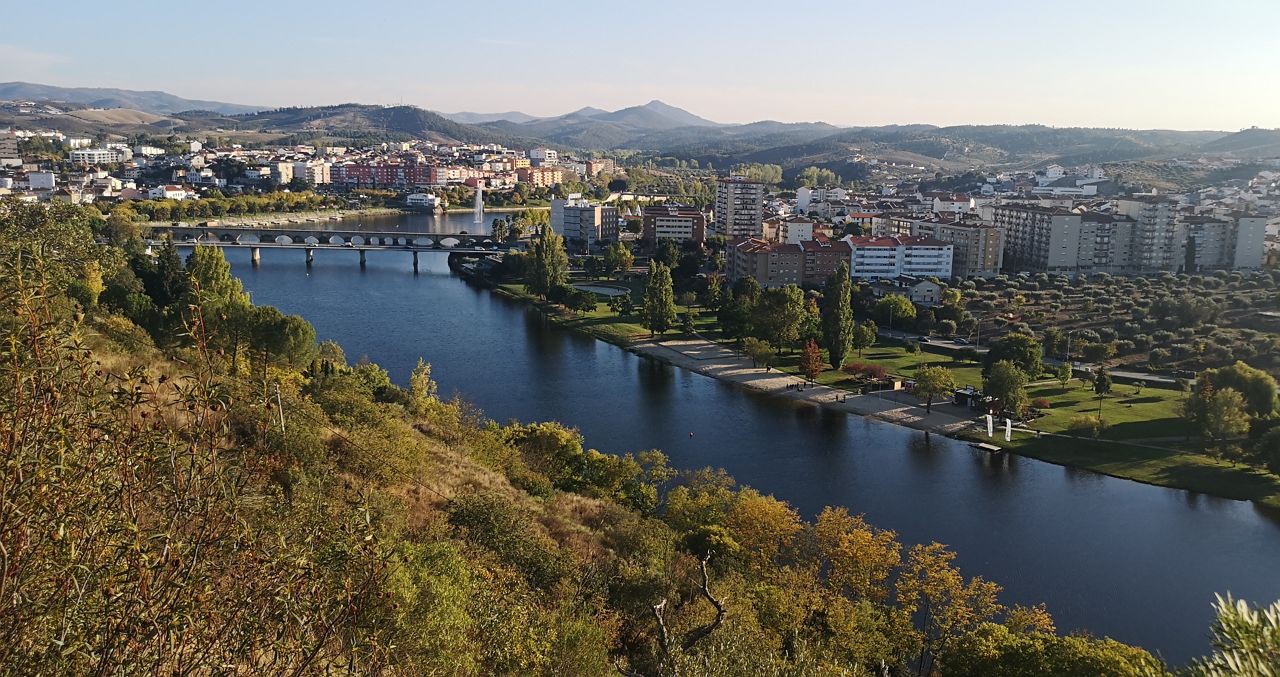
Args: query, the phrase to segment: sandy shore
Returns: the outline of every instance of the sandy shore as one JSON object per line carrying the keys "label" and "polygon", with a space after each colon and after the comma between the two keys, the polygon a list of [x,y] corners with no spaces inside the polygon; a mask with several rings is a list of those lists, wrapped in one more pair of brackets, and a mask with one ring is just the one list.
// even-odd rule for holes
{"label": "sandy shore", "polygon": [[815,405],[873,418],[917,429],[951,436],[972,425],[973,413],[968,409],[955,406],[948,401],[935,401],[932,413],[926,413],[923,403],[913,396],[902,391],[860,395],[821,385],[809,385],[795,375],[754,367],[749,359],[737,356],[732,350],[709,341],[699,339],[643,340],[628,347],[632,351],[736,385],[779,397],[808,402]]}

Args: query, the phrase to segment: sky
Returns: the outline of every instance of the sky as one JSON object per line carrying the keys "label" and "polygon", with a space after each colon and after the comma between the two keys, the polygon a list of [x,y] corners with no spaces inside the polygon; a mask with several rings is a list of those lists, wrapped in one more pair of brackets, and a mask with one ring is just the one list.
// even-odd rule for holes
{"label": "sky", "polygon": [[1280,128],[1280,3],[1276,0],[1076,0],[1072,2],[911,0],[786,3],[749,0],[483,2],[228,0],[213,4],[137,1],[118,3],[62,1],[13,3],[0,12],[8,29],[0,32],[0,80],[60,85],[164,90],[184,97],[269,106],[343,103],[411,104],[438,111],[522,112],[555,116],[587,105],[612,110],[657,99],[719,122],[822,121],[840,125],[1037,123],[1058,126],[1236,130],[1251,126]]}

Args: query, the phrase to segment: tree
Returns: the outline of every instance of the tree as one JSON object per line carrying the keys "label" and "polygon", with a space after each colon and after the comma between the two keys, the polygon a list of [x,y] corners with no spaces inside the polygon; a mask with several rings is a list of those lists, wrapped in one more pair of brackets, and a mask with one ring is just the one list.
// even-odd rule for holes
{"label": "tree", "polygon": [[800,358],[799,367],[802,374],[809,382],[814,382],[822,370],[822,355],[821,350],[813,340],[808,340],[804,346]]}
{"label": "tree", "polygon": [[695,331],[696,322],[700,315],[699,311],[689,306],[683,316],[682,325],[682,329],[686,334],[691,336],[694,335]]}
{"label": "tree", "polygon": [[772,346],[766,341],[753,337],[747,337],[743,342],[743,350],[753,362],[753,366],[760,367],[768,367],[775,357],[775,352]]}
{"label": "tree", "polygon": [[651,261],[643,302],[644,316],[644,325],[651,330],[651,337],[655,333],[663,333],[672,328],[676,320],[676,307],[670,269],[665,265],[656,261]]}
{"label": "tree", "polygon": [[625,272],[629,271],[634,263],[634,257],[630,250],[622,243],[618,242],[611,245],[606,248],[603,256],[605,275],[611,275],[617,271]]}
{"label": "tree", "polygon": [[1245,396],[1248,412],[1257,417],[1269,417],[1277,408],[1277,384],[1275,378],[1266,372],[1248,365],[1243,362],[1238,361],[1227,367],[1207,370],[1202,377],[1210,379],[1215,387],[1222,388],[1230,387]]}
{"label": "tree", "polygon": [[1203,437],[1212,441],[1220,441],[1243,436],[1248,433],[1250,419],[1245,407],[1245,397],[1232,388],[1224,388],[1204,387],[1193,395],[1186,404],[1187,410],[1191,413],[1191,417]]}
{"label": "tree", "polygon": [[1117,351],[1114,342],[1092,342],[1084,345],[1082,352],[1083,359],[1087,362],[1099,364],[1113,357]]}
{"label": "tree", "polygon": [[1072,365],[1068,362],[1064,362],[1059,365],[1055,372],[1055,377],[1064,391],[1066,390],[1074,373]]}
{"label": "tree", "polygon": [[783,287],[767,289],[762,294],[754,310],[751,323],[756,333],[780,349],[792,346],[800,337],[801,326],[805,318],[806,310],[804,295],[800,288],[794,285],[787,285]]}
{"label": "tree", "polygon": [[833,275],[828,278],[824,291],[821,315],[822,334],[832,369],[841,368],[853,344],[855,327],[851,305],[851,283],[848,264],[842,261]]}
{"label": "tree", "polygon": [[863,356],[863,350],[874,345],[877,339],[877,327],[870,319],[856,325],[852,338],[851,344],[852,348],[858,350],[859,358]]}
{"label": "tree", "polygon": [[494,220],[492,224],[492,237],[497,242],[502,243],[507,241],[511,232],[508,227],[506,219],[499,218]]}
{"label": "tree", "polygon": [[1028,376],[1039,376],[1043,371],[1041,346],[1033,337],[1022,333],[1010,333],[990,343],[989,350],[984,358],[984,373],[989,370],[992,365],[1000,361],[1010,361]]}
{"label": "tree", "polygon": [[526,288],[529,292],[545,298],[552,289],[566,284],[568,277],[568,257],[562,237],[550,228],[543,228],[540,236],[535,240],[526,271]]}
{"label": "tree", "polygon": [[941,366],[928,365],[920,368],[916,371],[914,392],[917,396],[926,398],[926,413],[931,413],[931,405],[935,397],[947,395],[956,389],[956,385],[953,372],[949,369]]}
{"label": "tree", "polygon": [[723,277],[719,275],[715,275],[708,277],[705,289],[702,292],[700,301],[702,305],[712,310],[718,310],[721,306],[724,296],[725,286]]}
{"label": "tree", "polygon": [[1104,368],[1099,368],[1094,376],[1093,385],[1093,389],[1099,403],[1098,416],[1099,424],[1102,424],[1102,403],[1104,398],[1112,390],[1112,380],[1108,371]]}
{"label": "tree", "polygon": [[1052,675],[1060,677],[1139,677],[1167,674],[1160,662],[1144,650],[1126,645],[1108,638],[1096,639],[1083,635],[1060,636],[1051,631],[1034,631],[1020,630],[1007,621],[1006,625],[986,622],[974,631],[959,638],[939,660],[943,667],[942,673],[950,677],[1026,676]]}
{"label": "tree", "polygon": [[887,294],[876,302],[873,308],[873,312],[877,320],[886,324],[890,330],[896,325],[903,328],[911,326],[914,322],[917,314],[915,306],[907,297],[897,294]]}
{"label": "tree", "polygon": [[983,379],[983,393],[994,398],[999,402],[1001,411],[1009,410],[1019,415],[1026,408],[1028,401],[1025,389],[1028,379],[1027,375],[1013,362],[1006,360],[1000,360],[992,365]]}
{"label": "tree", "polygon": [[936,657],[945,655],[951,642],[974,630],[1000,612],[1001,608],[997,600],[1000,589],[998,585],[976,578],[966,581],[952,563],[956,555],[938,543],[914,546],[909,552],[906,563],[896,584],[897,598],[903,610],[911,617],[918,619],[922,641],[916,675],[933,675],[932,664]]}

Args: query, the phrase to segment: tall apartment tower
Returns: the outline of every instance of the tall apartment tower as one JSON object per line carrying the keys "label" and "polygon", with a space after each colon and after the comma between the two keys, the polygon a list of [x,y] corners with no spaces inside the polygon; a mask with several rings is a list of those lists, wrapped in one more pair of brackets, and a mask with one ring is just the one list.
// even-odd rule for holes
{"label": "tall apartment tower", "polygon": [[715,200],[714,230],[717,235],[723,235],[730,238],[749,237],[760,237],[763,233],[763,221],[765,186],[762,182],[751,181],[741,177],[728,177],[718,179]]}
{"label": "tall apartment tower", "polygon": [[1165,271],[1175,272],[1184,266],[1186,229],[1177,219],[1177,204],[1173,199],[1156,196],[1137,196],[1116,200],[1116,212],[1134,220],[1131,243],[1131,263],[1133,270],[1125,272],[1146,273]]}
{"label": "tall apartment tower", "polygon": [[996,205],[992,211],[992,223],[1005,231],[1004,266],[1015,271],[1062,273],[1076,273],[1080,268],[1081,215],[1068,210],[1024,205]]}

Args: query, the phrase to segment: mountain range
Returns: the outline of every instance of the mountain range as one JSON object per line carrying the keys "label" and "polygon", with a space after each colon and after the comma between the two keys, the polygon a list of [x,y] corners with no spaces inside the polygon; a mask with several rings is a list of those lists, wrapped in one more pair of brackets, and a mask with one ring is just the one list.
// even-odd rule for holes
{"label": "mountain range", "polygon": [[0,100],[58,101],[100,108],[120,108],[133,109],[155,114],[166,114],[194,110],[204,110],[227,114],[240,114],[260,111],[266,107],[244,105],[213,101],[187,99],[161,91],[143,91],[107,88],[72,88],[21,82],[0,83]]}
{"label": "mountain range", "polygon": [[255,142],[291,139],[330,140],[353,143],[390,138],[473,143],[498,143],[521,148],[545,145],[571,150],[635,150],[694,160],[720,168],[743,162],[775,163],[791,168],[813,165],[838,169],[860,155],[956,170],[976,166],[1037,167],[1053,162],[1076,164],[1158,159],[1182,155],[1209,154],[1248,158],[1280,156],[1280,130],[1249,129],[1238,132],[1046,127],[1041,125],[967,125],[942,127],[922,124],[869,127],[839,127],[821,122],[792,123],[764,120],[746,124],[721,124],[657,100],[613,111],[588,107],[558,116],[540,117],[516,111],[501,113],[439,113],[412,106],[349,104],[272,109],[182,98],[165,93],[93,88],[65,88],[27,83],[0,83],[0,101],[69,102],[62,115],[0,105],[0,127],[49,128],[77,134],[200,134],[236,137]]}

